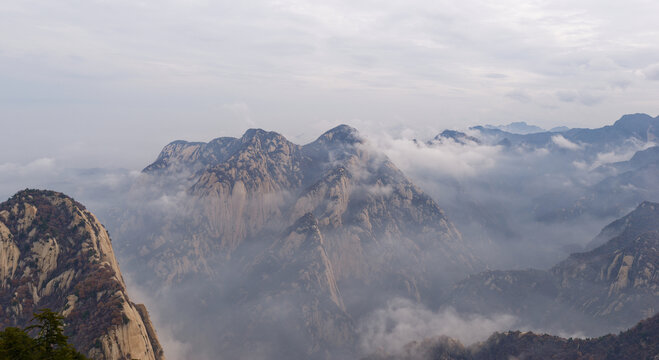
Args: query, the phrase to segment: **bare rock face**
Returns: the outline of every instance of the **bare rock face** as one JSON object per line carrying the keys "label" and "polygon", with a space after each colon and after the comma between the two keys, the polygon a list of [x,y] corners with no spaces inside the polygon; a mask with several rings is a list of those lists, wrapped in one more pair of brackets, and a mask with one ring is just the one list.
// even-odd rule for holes
{"label": "bare rock face", "polygon": [[[412,183],[389,160],[367,144],[353,128],[343,125],[326,132],[312,143],[302,146],[293,144],[277,133],[255,129],[249,130],[240,139],[220,138],[207,144],[178,142],[167,145],[156,161],[144,169],[145,173],[160,177],[181,167],[201,169],[192,177],[196,180],[189,190],[191,200],[186,205],[187,225],[175,218],[162,227],[162,233],[152,236],[154,243],[148,244],[141,250],[153,256],[152,265],[168,283],[195,273],[214,273],[208,254],[228,258],[246,242],[273,242],[278,234],[306,213],[312,213],[324,238],[327,255],[334,266],[337,282],[355,278],[366,283],[376,282],[387,272],[400,272],[401,267],[410,269],[431,260],[458,273],[476,270],[480,265],[463,242],[460,234],[433,200]],[[418,297],[419,287],[427,287],[430,279],[421,279],[415,271],[399,274],[412,296]],[[158,241],[169,242],[163,247]]]}
{"label": "bare rock face", "polygon": [[654,315],[659,309],[659,220],[659,204],[644,202],[631,213],[607,226],[596,240],[608,235],[608,241],[591,251],[573,254],[548,271],[536,270],[510,271],[490,271],[472,276],[457,284],[448,301],[461,310],[473,312],[505,312],[515,314],[524,320],[544,329],[562,331],[585,331],[591,334],[600,334],[608,331],[615,332],[630,326],[635,322]]}
{"label": "bare rock face", "polygon": [[113,250],[109,235],[93,214],[86,210],[84,206],[60,193],[50,191],[24,190],[0,205],[0,310],[2,321],[1,326],[26,326],[36,309],[49,308],[65,316],[65,333],[77,349],[92,358],[105,360],[116,359],[164,359],[163,353],[145,308],[130,301]]}
{"label": "bare rock face", "polygon": [[[346,311],[342,296],[336,281],[333,268],[325,250],[323,237],[319,230],[318,223],[311,213],[307,213],[286,230],[278,240],[249,265],[242,281],[245,285],[240,291],[239,303],[256,305],[249,307],[250,321],[242,324],[242,328],[233,330],[226,339],[229,344],[228,351],[234,351],[237,343],[252,347],[261,342],[265,343],[270,350],[269,358],[319,358],[334,359],[340,351],[352,349],[356,336],[352,319]],[[240,348],[240,357],[254,357],[247,348]],[[296,341],[292,342],[285,336],[295,336]],[[271,336],[278,333],[284,336]]]}
{"label": "bare rock face", "polygon": [[[239,315],[208,319],[208,331],[215,331],[221,340],[216,352],[234,349],[238,340],[246,345],[233,357],[257,357],[248,351],[259,349],[289,358],[328,357],[337,356],[336,349],[350,349],[356,341],[353,321],[393,296],[402,296],[420,301],[428,300],[439,286],[480,268],[480,264],[453,225],[433,200],[414,184],[387,158],[360,136],[354,128],[342,125],[328,131],[313,142],[302,146],[290,142],[280,134],[257,129],[248,130],[240,139],[220,138],[207,143],[174,142],[166,146],[156,161],[144,169],[144,180],[162,184],[184,172],[190,185],[174,211],[155,220],[139,213],[121,224],[122,253],[135,264],[145,281],[158,287],[162,284],[191,287],[186,293],[199,292],[201,297],[214,299],[197,306],[204,311],[215,312],[210,302],[220,302]],[[272,325],[286,313],[287,333]],[[270,346],[275,343],[287,344],[292,353],[282,353]],[[291,343],[291,339],[306,339],[303,345]],[[144,228],[157,229],[151,233],[140,233]],[[218,329],[216,323],[232,325]]]}

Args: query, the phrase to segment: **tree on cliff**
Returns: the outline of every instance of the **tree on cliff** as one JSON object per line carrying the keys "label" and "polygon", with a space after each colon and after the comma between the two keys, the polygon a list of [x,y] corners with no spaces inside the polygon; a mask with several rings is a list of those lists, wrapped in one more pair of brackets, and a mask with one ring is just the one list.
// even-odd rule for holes
{"label": "tree on cliff", "polygon": [[[37,324],[29,326],[25,330],[14,327],[9,327],[0,333],[0,360],[35,360],[39,359],[50,360],[88,360],[85,356],[76,351],[67,341],[67,337],[63,333],[63,317],[49,309],[43,309],[34,314],[32,321],[37,321]],[[36,337],[32,338],[29,334],[32,330],[36,330]]]}

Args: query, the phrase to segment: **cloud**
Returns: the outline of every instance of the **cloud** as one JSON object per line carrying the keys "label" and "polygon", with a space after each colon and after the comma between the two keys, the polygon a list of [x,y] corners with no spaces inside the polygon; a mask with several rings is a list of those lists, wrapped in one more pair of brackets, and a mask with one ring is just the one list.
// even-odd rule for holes
{"label": "cloud", "polygon": [[525,92],[520,90],[516,90],[510,92],[506,94],[506,97],[513,99],[522,103],[527,103],[531,102],[531,97]]}
{"label": "cloud", "polygon": [[[582,91],[563,90],[555,92],[556,97],[562,102],[570,103],[577,102],[583,105],[588,106],[592,106],[598,104],[603,100],[603,96],[593,94],[588,92]],[[624,88],[627,83],[623,81],[617,82],[612,82],[612,85],[622,88]]]}
{"label": "cloud", "polygon": [[38,173],[49,172],[56,168],[56,164],[55,159],[51,158],[40,158],[30,162],[26,164],[8,163],[0,164],[0,173],[7,173],[11,172],[15,174],[24,175],[28,175]]}
{"label": "cloud", "polygon": [[659,81],[659,63],[657,63],[649,66],[642,70],[642,72],[646,79],[655,81]]}
{"label": "cloud", "polygon": [[192,353],[191,344],[180,341],[180,339],[174,335],[175,331],[172,325],[163,321],[163,317],[167,318],[167,314],[162,311],[163,304],[157,300],[153,293],[145,289],[141,288],[133,278],[129,272],[123,272],[122,275],[128,291],[128,294],[132,302],[143,304],[147,307],[149,317],[153,324],[157,332],[158,339],[163,348],[164,352],[169,359],[177,360],[186,358],[188,354]]}
{"label": "cloud", "polygon": [[[440,123],[450,126],[481,119],[490,124],[524,120],[532,116],[548,129],[557,118],[574,126],[594,125],[629,111],[659,112],[650,84],[644,81],[611,89],[613,79],[628,79],[635,70],[646,79],[655,79],[659,45],[651,35],[658,28],[651,14],[658,13],[658,3],[635,1],[625,9],[604,7],[595,2],[532,2],[521,5],[511,0],[493,3],[482,0],[471,0],[444,6],[430,0],[414,0],[408,3],[386,0],[376,4],[337,0],[315,5],[300,0],[227,2],[187,1],[96,2],[60,1],[57,6],[42,0],[6,5],[0,13],[0,60],[2,119],[7,119],[0,141],[13,149],[31,143],[31,158],[46,157],[55,149],[82,162],[80,149],[61,145],[83,140],[85,153],[107,158],[108,149],[115,149],[118,166],[137,165],[135,148],[156,153],[160,145],[177,138],[234,135],[252,124],[294,135],[311,122],[374,121],[388,126],[402,124],[419,129]],[[550,95],[568,89],[580,89],[582,95],[574,98]],[[0,163],[14,161],[15,154],[0,154]],[[589,109],[575,113],[573,105],[589,105]],[[131,137],[118,148],[112,139]],[[518,101],[501,102],[493,100],[507,96]],[[239,105],[249,103],[249,113]],[[617,96],[607,96],[606,91],[615,91]]]}
{"label": "cloud", "polygon": [[396,353],[402,350],[405,344],[426,338],[443,335],[457,339],[466,345],[487,339],[493,332],[511,329],[517,324],[517,317],[506,314],[493,315],[488,317],[472,314],[460,314],[450,307],[435,312],[428,309],[422,305],[406,299],[396,298],[388,302],[385,308],[376,310],[364,319],[359,326],[360,342],[361,350],[366,354],[381,351],[388,353]]}
{"label": "cloud", "polygon": [[570,150],[578,150],[582,149],[582,146],[578,144],[572,142],[568,140],[561,135],[556,135],[552,137],[552,142],[559,147],[562,148]]}
{"label": "cloud", "polygon": [[51,158],[39,158],[26,163],[22,163],[9,162],[0,164],[0,196],[6,198],[12,195],[19,190],[31,187],[40,187],[53,181],[53,179],[58,178],[60,171],[55,160]]}
{"label": "cloud", "polygon": [[405,138],[394,139],[388,135],[385,134],[371,138],[376,148],[381,149],[392,161],[403,169],[426,169],[444,176],[459,177],[459,178],[476,176],[486,169],[492,168],[496,165],[503,149],[499,146],[493,146],[481,145],[471,142],[460,144],[450,140],[430,145],[420,142],[416,143],[409,139]]}

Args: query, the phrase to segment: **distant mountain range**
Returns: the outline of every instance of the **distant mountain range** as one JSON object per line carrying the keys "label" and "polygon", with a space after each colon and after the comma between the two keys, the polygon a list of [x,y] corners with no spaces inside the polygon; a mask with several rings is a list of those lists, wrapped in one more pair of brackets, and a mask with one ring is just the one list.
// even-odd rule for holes
{"label": "distant mountain range", "polygon": [[[536,238],[543,243],[556,242],[554,260],[541,265],[548,266],[561,257],[584,246],[583,235],[596,231],[608,222],[624,215],[644,201],[659,202],[659,151],[657,145],[659,130],[659,118],[643,114],[632,114],[623,116],[611,125],[593,129],[570,129],[559,133],[547,132],[519,134],[481,126],[472,127],[467,131],[445,130],[426,143],[415,142],[419,148],[426,147],[443,157],[456,156],[456,169],[464,165],[476,175],[454,177],[450,171],[441,171],[432,163],[409,174],[435,197],[467,239],[482,239],[484,243],[524,247],[523,242],[530,244]],[[527,236],[537,229],[545,229],[535,236]],[[511,264],[515,260],[504,256],[502,261]],[[449,142],[458,146],[446,146]]]}
{"label": "distant mountain range", "polygon": [[[653,141],[659,136],[659,117],[652,117],[646,114],[631,114],[622,117],[612,125],[594,129],[576,128],[567,130],[563,129],[558,133],[550,131],[527,133],[519,133],[486,126],[476,126],[469,129],[480,132],[479,140],[484,143],[491,144],[498,144],[506,146],[517,146],[562,148],[570,151],[570,144],[575,144],[574,150],[584,145],[585,152],[600,151],[612,148],[629,139],[637,139],[644,142]],[[560,137],[569,142],[560,141]]]}
{"label": "distant mountain range", "polygon": [[484,125],[485,128],[490,129],[496,129],[504,131],[511,133],[520,134],[528,134],[533,133],[546,132],[546,130],[537,126],[528,124],[525,122],[513,122],[507,125]]}

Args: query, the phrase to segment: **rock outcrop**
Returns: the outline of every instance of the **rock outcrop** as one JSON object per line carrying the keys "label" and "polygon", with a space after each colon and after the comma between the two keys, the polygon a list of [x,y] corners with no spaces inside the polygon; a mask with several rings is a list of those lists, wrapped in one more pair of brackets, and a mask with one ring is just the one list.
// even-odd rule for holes
{"label": "rock outcrop", "polygon": [[144,306],[134,304],[130,300],[107,232],[94,215],[85,209],[83,205],[60,193],[50,191],[26,190],[18,193],[0,205],[0,310],[1,326],[27,326],[35,310],[47,308],[60,313],[65,317],[65,333],[76,348],[93,359],[106,360],[132,359],[151,360],[164,359],[163,352]]}

